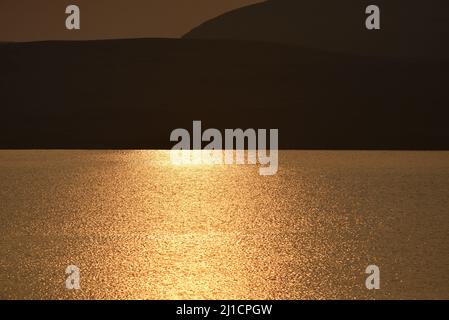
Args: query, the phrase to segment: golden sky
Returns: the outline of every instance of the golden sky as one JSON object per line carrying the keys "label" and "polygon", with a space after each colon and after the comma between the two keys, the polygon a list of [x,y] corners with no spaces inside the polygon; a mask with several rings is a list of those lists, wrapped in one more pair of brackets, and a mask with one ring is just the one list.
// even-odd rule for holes
{"label": "golden sky", "polygon": [[[228,11],[242,6],[264,1],[262,0],[0,0],[0,41],[27,41],[61,39],[92,39],[115,38],[151,37],[179,37],[202,22]],[[73,31],[66,30],[65,25],[65,7],[74,3],[80,7],[81,15],[81,30]]]}

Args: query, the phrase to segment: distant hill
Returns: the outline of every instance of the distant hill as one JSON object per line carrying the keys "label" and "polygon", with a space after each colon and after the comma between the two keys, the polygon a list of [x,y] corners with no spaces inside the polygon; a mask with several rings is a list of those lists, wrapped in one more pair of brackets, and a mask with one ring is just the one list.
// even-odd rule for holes
{"label": "distant hill", "polygon": [[141,39],[103,41],[15,43],[0,45],[0,120],[0,148],[172,148],[169,137],[171,131],[177,127],[191,128],[192,120],[203,120],[203,127],[228,128],[280,128],[280,148],[355,149],[449,149],[449,92],[447,88],[448,62],[409,61],[381,58],[367,58],[341,54],[334,54],[293,46],[241,41]]}
{"label": "distant hill", "polygon": [[[268,1],[232,11],[206,22],[189,32],[183,37],[191,39],[224,39],[261,41],[299,45],[303,47],[354,54],[393,57],[422,57],[434,59],[449,59],[449,0],[410,1],[406,0],[292,0],[268,0]],[[379,6],[381,13],[381,30],[369,31],[365,29],[366,7],[373,4]]]}

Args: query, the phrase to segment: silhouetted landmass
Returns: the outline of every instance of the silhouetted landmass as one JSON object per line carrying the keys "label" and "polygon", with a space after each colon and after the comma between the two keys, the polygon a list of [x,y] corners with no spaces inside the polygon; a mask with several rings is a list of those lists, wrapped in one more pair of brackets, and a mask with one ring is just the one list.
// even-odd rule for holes
{"label": "silhouetted landmass", "polygon": [[[393,57],[425,57],[435,59],[449,59],[449,0],[410,1],[406,0],[345,0],[341,1],[331,0],[270,0],[265,2],[234,10],[204,23],[185,35],[185,38],[246,40],[293,44],[304,47],[355,54]],[[368,16],[365,12],[366,6],[375,4],[380,8],[381,30],[366,30],[365,21]]]}
{"label": "silhouetted landmass", "polygon": [[170,148],[175,144],[169,141],[170,132],[177,127],[191,129],[192,120],[203,120],[203,128],[280,128],[280,148],[349,149],[449,149],[449,93],[447,86],[449,63],[418,60],[397,60],[381,58],[370,58],[328,53],[292,46],[236,41],[140,39],[78,42],[45,42],[4,44],[0,46],[0,95],[1,111],[0,148]]}

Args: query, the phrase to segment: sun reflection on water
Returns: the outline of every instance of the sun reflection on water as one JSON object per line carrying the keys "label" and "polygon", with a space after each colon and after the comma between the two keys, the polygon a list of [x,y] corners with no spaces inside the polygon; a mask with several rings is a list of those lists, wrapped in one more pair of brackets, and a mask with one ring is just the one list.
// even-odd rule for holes
{"label": "sun reflection on water", "polygon": [[[381,261],[385,273],[383,285],[390,290],[374,293],[381,298],[421,295],[431,296],[433,288],[438,287],[440,294],[447,292],[447,241],[439,241],[447,238],[447,183],[449,174],[447,155],[403,154],[399,157],[392,153],[333,153],[281,151],[280,171],[274,176],[260,176],[256,166],[211,164],[177,165],[171,162],[169,151],[0,151],[1,199],[0,298],[77,299],[302,299],[374,297],[364,289],[364,269],[374,261]],[[433,222],[432,236],[414,224],[422,212],[409,194],[419,194],[435,206],[429,208]],[[81,290],[76,293],[64,290],[65,268],[70,264],[78,265],[82,275]],[[398,274],[419,286],[420,290],[409,290],[388,275]],[[422,265],[439,277],[423,279],[416,276]],[[431,253],[418,251],[423,237],[432,248]],[[403,238],[414,248],[412,257],[408,257]],[[391,206],[400,204],[402,210],[391,215]],[[400,174],[412,169],[416,176]],[[392,178],[392,168],[401,173]],[[367,192],[366,185],[379,192]],[[204,151],[196,151],[195,156],[203,155]]]}

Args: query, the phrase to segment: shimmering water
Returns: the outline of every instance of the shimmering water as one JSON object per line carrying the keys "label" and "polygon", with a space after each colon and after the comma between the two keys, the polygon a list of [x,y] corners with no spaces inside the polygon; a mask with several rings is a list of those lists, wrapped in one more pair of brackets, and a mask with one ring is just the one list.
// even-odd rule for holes
{"label": "shimmering water", "polygon": [[[102,299],[129,298],[158,299],[239,299],[403,298],[449,298],[449,152],[358,152],[280,151],[278,175],[260,176],[256,167],[232,165],[172,165],[167,151],[0,151],[0,298]],[[365,287],[365,268],[371,264],[379,265],[381,273],[381,289],[369,291]],[[81,291],[65,290],[66,266],[76,264],[81,270]]]}

